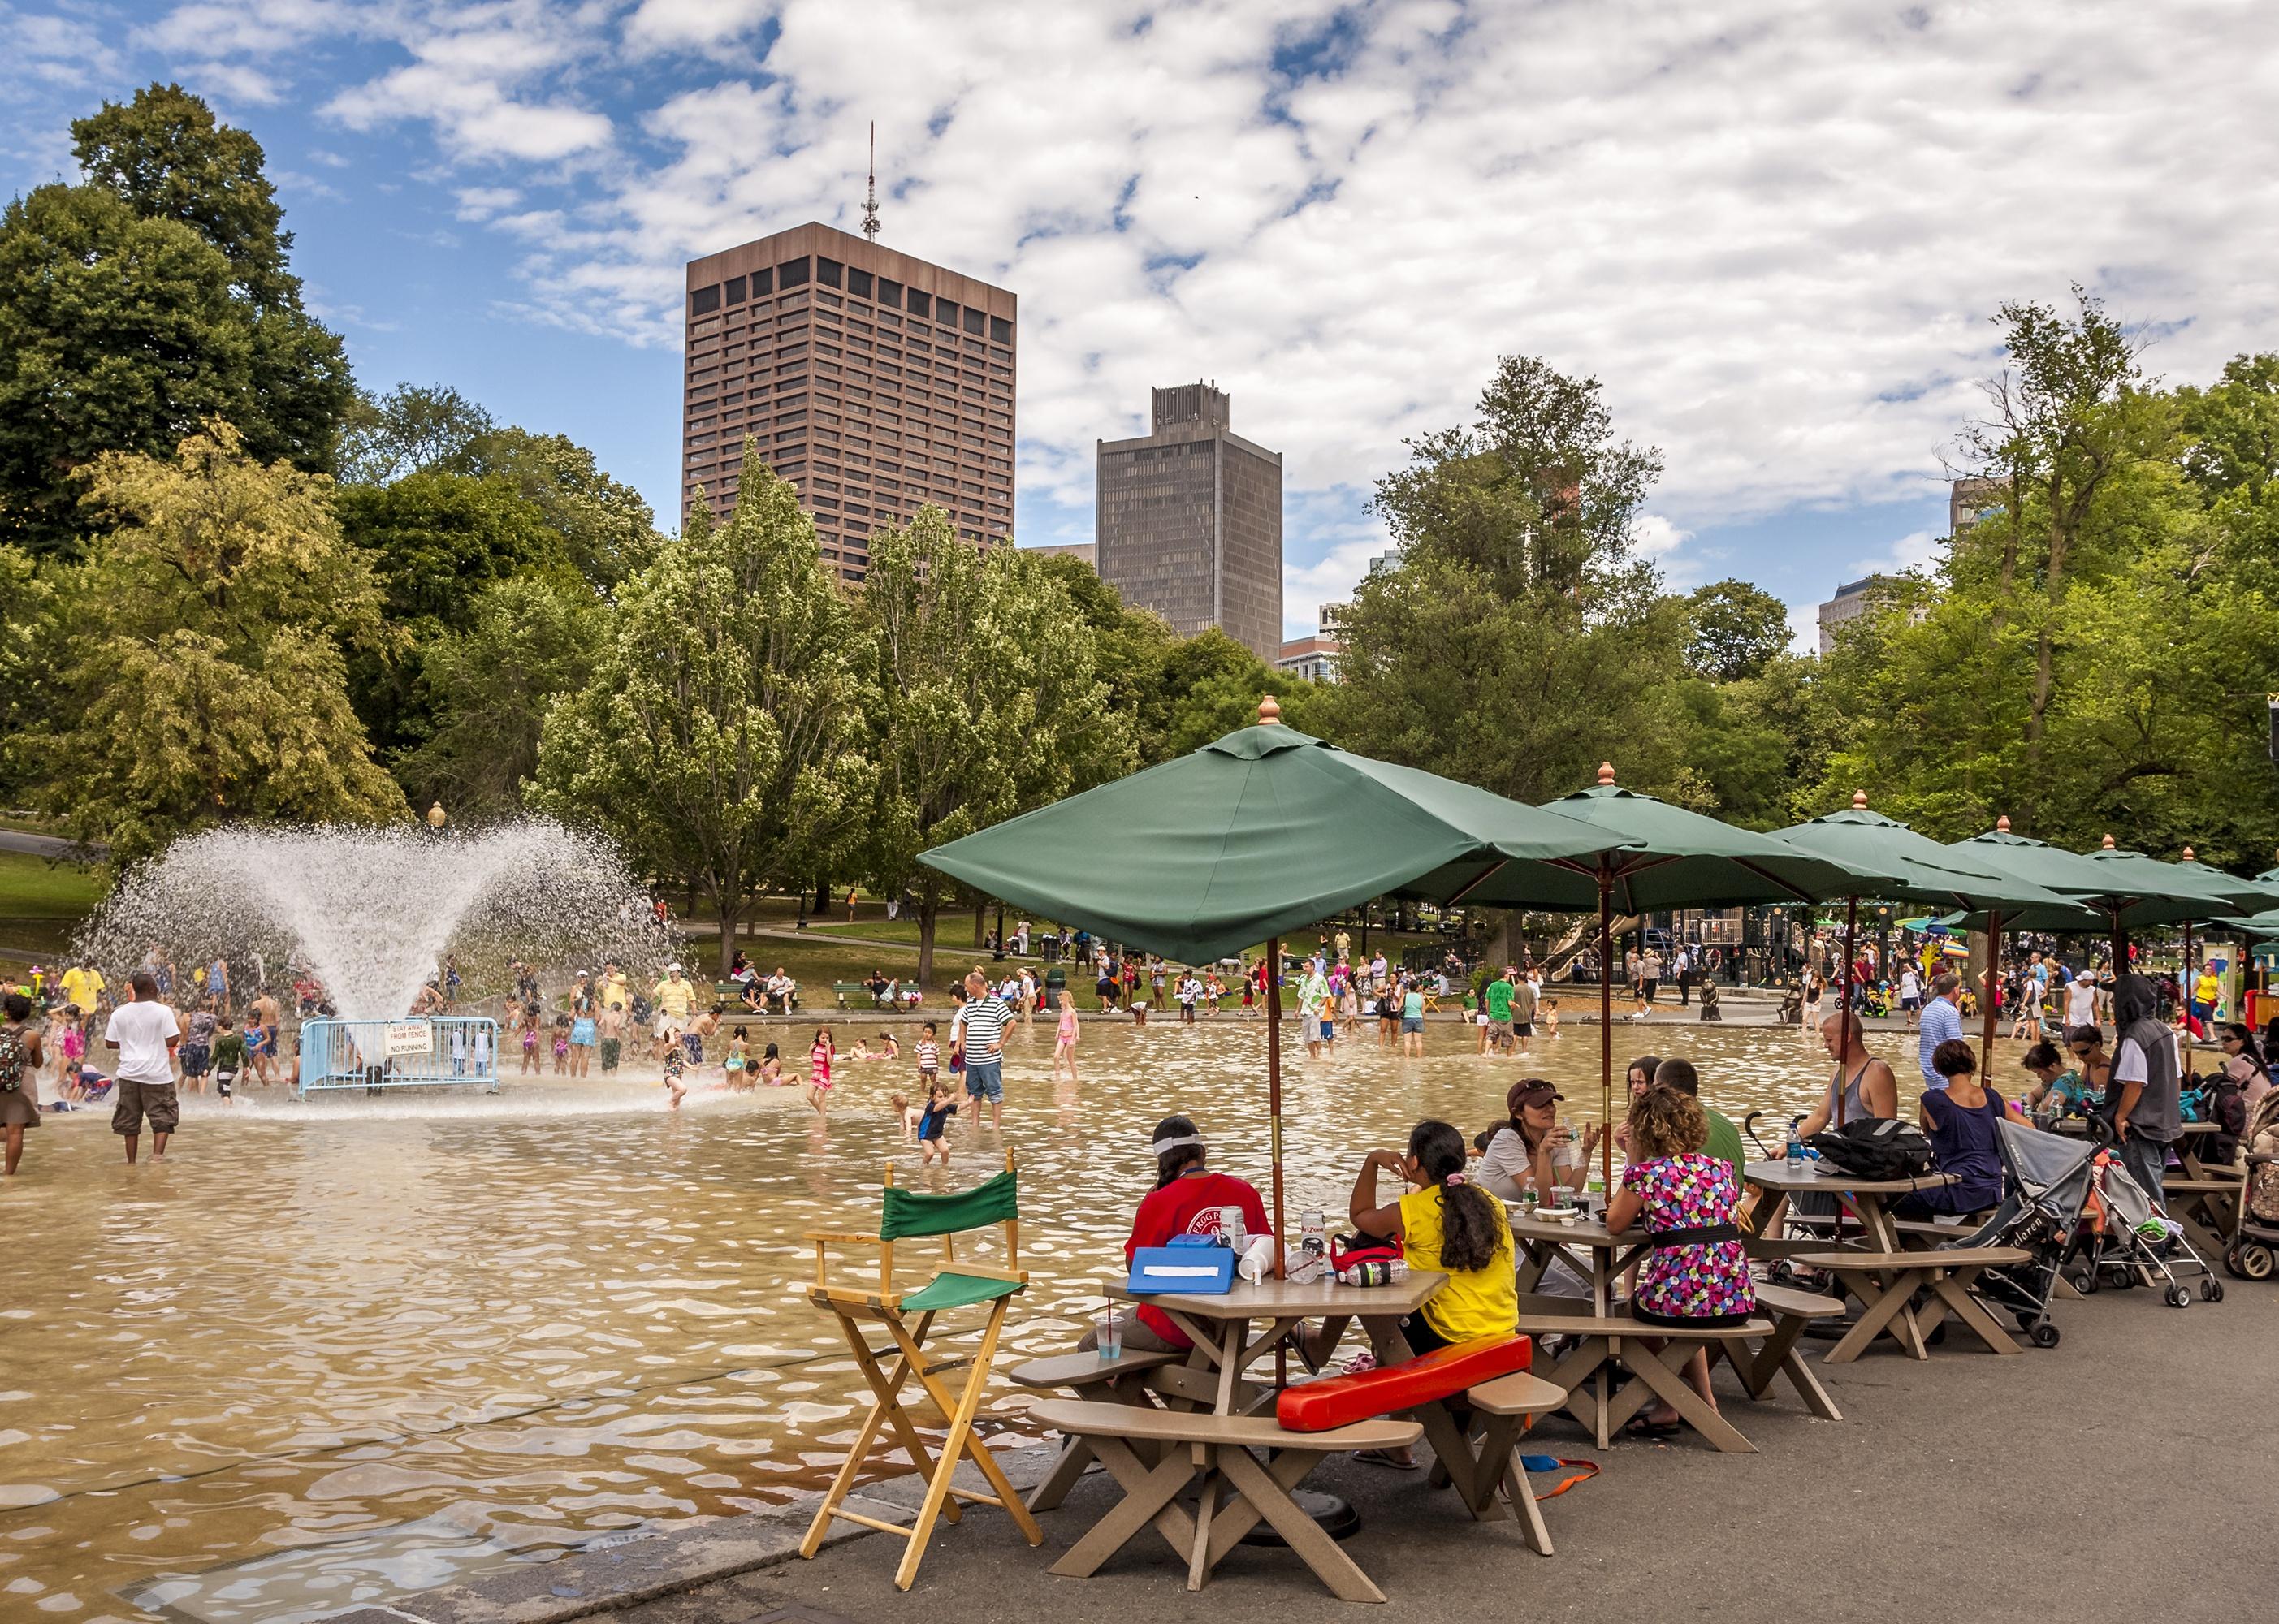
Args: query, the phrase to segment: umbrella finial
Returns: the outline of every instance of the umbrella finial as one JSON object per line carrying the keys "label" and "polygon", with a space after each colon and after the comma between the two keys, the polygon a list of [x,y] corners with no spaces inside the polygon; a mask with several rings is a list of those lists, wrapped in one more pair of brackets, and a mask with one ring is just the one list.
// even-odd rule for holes
{"label": "umbrella finial", "polygon": [[1258,721],[1261,725],[1279,725],[1281,714],[1278,701],[1271,693],[1262,698],[1258,709]]}
{"label": "umbrella finial", "polygon": [[2006,814],[1999,817],[1996,827],[1998,832],[2008,833],[2011,830],[2011,821]]}
{"label": "umbrella finial", "polygon": [[2196,861],[2196,854],[2193,847],[2187,844],[2183,852],[2183,860],[2186,862],[2191,862]]}
{"label": "umbrella finial", "polygon": [[1868,806],[1868,797],[1863,790],[1855,790],[1852,801],[1852,805],[1854,810],[1865,810]]}
{"label": "umbrella finial", "polygon": [[2102,837],[2102,848],[2107,850],[2115,849],[2117,844],[2114,836],[2108,832]]}
{"label": "umbrella finial", "polygon": [[1598,771],[1597,781],[1600,785],[1612,785],[1615,781],[1615,773],[1609,762],[1602,761]]}

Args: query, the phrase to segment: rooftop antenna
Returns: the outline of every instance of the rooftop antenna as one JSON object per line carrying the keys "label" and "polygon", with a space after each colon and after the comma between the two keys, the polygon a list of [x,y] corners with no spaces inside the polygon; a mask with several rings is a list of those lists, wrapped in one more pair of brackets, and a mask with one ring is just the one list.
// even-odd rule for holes
{"label": "rooftop antenna", "polygon": [[870,165],[867,192],[863,209],[862,232],[869,241],[875,243],[880,230],[875,185],[875,120],[870,124]]}

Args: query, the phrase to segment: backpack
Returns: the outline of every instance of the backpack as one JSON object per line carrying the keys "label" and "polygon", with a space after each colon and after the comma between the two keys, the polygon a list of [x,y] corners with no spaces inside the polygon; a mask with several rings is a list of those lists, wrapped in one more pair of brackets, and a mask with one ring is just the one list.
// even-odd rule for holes
{"label": "backpack", "polygon": [[1825,1130],[1811,1137],[1810,1147],[1840,1172],[1866,1180],[1891,1180],[1920,1176],[1932,1170],[1931,1144],[1919,1129],[1894,1119],[1866,1118],[1847,1122],[1840,1130]]}
{"label": "backpack", "polygon": [[15,1030],[0,1030],[0,1093],[13,1093],[20,1088],[25,1068],[25,1050],[20,1034]]}
{"label": "backpack", "polygon": [[2215,1074],[2204,1091],[2204,1120],[2215,1125],[2216,1132],[2209,1137],[2201,1152],[2201,1160],[2207,1163],[2228,1166],[2237,1160],[2241,1140],[2246,1130],[2248,1113],[2243,1088],[2228,1072]]}

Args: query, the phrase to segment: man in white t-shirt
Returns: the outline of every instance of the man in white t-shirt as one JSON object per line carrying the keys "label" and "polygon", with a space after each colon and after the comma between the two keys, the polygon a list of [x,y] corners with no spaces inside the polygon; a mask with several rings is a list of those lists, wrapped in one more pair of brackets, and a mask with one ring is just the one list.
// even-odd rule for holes
{"label": "man in white t-shirt", "polygon": [[117,1094],[112,1127],[124,1138],[125,1158],[130,1166],[137,1161],[142,1119],[147,1115],[153,1137],[154,1160],[163,1159],[169,1139],[179,1122],[179,1105],[174,1080],[173,1056],[181,1035],[173,1009],[159,1000],[156,978],[152,972],[141,969],[131,978],[132,1000],[113,1009],[104,1037],[107,1047],[117,1052]]}
{"label": "man in white t-shirt", "polygon": [[2092,976],[2085,971],[2071,979],[2065,988],[2065,1025],[2068,1032],[2076,1027],[2099,1025],[2097,984]]}
{"label": "man in white t-shirt", "polygon": [[1922,981],[1916,966],[1911,960],[1903,963],[1898,987],[1900,1005],[1905,1014],[1907,1031],[1914,1032],[1917,1028],[1922,1005]]}

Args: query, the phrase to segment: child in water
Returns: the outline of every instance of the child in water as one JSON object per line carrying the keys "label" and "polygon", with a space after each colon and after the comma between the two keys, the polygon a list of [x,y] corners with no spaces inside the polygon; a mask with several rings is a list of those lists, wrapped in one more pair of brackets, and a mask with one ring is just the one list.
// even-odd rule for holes
{"label": "child in water", "polygon": [[825,1100],[833,1084],[831,1072],[834,1051],[830,1028],[818,1027],[809,1057],[810,1069],[807,1089],[807,1098],[820,1116],[825,1115]]}
{"label": "child in water", "polygon": [[662,1083],[670,1092],[670,1107],[678,1110],[687,1092],[683,1078],[685,1068],[685,1055],[680,1047],[676,1045],[668,1046],[662,1062]]}
{"label": "child in water", "polygon": [[766,1046],[758,1069],[757,1083],[771,1087],[782,1084],[782,1064],[778,1045],[771,1041]]}
{"label": "child in water", "polygon": [[889,1102],[904,1143],[914,1143],[921,1113],[911,1105],[907,1096],[900,1092],[890,1092]]}
{"label": "child in water", "polygon": [[724,1065],[725,1086],[739,1092],[752,1085],[748,1075],[748,1041],[747,1029],[739,1025],[733,1030]]}
{"label": "child in water", "polygon": [[1071,993],[1063,990],[1059,996],[1059,1015],[1054,1060],[1054,1076],[1056,1081],[1064,1072],[1069,1081],[1075,1083],[1078,1079],[1074,1056],[1079,1036],[1078,1020]]}
{"label": "child in water", "polygon": [[955,1085],[938,1078],[931,1084],[927,1106],[918,1122],[917,1134],[922,1154],[922,1167],[938,1161],[946,1168],[949,1166],[950,1145],[947,1131],[948,1120],[958,1110]]}

